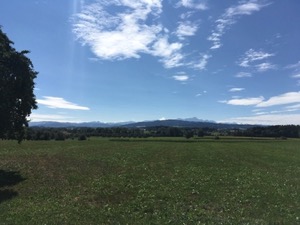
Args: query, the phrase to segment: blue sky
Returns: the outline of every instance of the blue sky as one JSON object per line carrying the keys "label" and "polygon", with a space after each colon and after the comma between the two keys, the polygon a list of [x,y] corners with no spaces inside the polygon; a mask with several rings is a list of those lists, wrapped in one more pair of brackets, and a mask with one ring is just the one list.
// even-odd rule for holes
{"label": "blue sky", "polygon": [[273,0],[220,1],[204,0],[42,0],[2,0],[0,4],[0,24],[3,30],[15,44],[17,50],[31,50],[29,56],[39,74],[37,79],[35,92],[39,109],[32,112],[31,121],[68,121],[72,122],[93,121],[113,122],[184,118],[194,117],[222,122],[273,124],[300,124],[300,1],[296,0],[279,1]]}

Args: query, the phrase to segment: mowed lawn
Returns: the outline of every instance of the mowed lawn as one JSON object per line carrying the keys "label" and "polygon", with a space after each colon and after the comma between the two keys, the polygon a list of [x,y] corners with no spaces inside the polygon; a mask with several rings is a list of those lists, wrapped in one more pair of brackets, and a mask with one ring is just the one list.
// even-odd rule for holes
{"label": "mowed lawn", "polygon": [[249,139],[223,138],[216,140],[205,138],[187,140],[181,138],[113,139],[93,138],[87,141],[26,141],[19,145],[13,141],[0,141],[0,224],[138,224],[300,224],[300,140]]}

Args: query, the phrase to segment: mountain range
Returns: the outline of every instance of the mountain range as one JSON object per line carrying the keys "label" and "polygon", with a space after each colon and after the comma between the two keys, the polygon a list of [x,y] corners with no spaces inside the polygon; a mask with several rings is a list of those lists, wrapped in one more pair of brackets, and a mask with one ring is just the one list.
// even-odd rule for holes
{"label": "mountain range", "polygon": [[104,128],[113,127],[140,128],[145,127],[155,127],[159,126],[174,127],[182,127],[189,128],[187,127],[203,128],[205,127],[217,129],[226,129],[243,128],[245,129],[260,125],[238,124],[232,124],[218,123],[214,121],[204,120],[193,117],[194,118],[178,119],[169,119],[149,121],[136,122],[132,121],[125,122],[107,123],[97,121],[95,122],[69,123],[71,122],[52,122],[48,121],[38,122],[30,122],[29,125],[31,127],[46,127],[59,128],[82,127],[86,127],[95,128],[100,127]]}

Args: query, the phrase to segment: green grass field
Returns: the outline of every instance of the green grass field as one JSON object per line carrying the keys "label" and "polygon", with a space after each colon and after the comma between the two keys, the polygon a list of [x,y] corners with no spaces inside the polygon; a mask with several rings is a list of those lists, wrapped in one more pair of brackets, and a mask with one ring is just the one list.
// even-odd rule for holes
{"label": "green grass field", "polygon": [[20,145],[12,141],[0,141],[0,224],[48,224],[198,224],[300,224],[300,140],[259,140],[228,138],[217,140],[207,138],[190,140],[170,138],[126,139],[106,139],[97,138],[86,141],[25,141]]}

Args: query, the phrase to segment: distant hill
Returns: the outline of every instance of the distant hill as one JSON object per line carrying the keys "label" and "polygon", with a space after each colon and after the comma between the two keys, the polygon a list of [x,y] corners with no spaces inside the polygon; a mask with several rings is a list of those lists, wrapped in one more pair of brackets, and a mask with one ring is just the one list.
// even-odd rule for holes
{"label": "distant hill", "polygon": [[84,122],[80,123],[62,122],[56,122],[48,121],[45,121],[41,122],[30,122],[29,125],[31,127],[45,127],[60,128],[79,127],[89,127],[94,128],[101,127],[105,128],[106,127],[112,127],[121,126],[125,125],[129,123],[133,123],[134,122],[129,122],[111,123],[95,122]]}
{"label": "distant hill", "polygon": [[86,127],[95,128],[100,127],[104,128],[113,127],[139,128],[144,127],[156,127],[160,126],[173,127],[182,127],[186,128],[190,127],[199,128],[203,128],[205,127],[217,129],[234,129],[236,128],[245,129],[259,125],[249,125],[231,124],[217,123],[213,121],[202,120],[197,118],[189,118],[187,119],[177,119],[157,120],[153,121],[131,122],[133,121],[127,122],[114,123],[92,122],[75,123],[61,122],[46,122],[48,121],[40,122],[30,122],[29,125],[31,127],[50,127],[55,128]]}
{"label": "distant hill", "polygon": [[182,127],[186,128],[190,127],[197,128],[204,128],[225,129],[243,128],[245,129],[256,126],[258,125],[248,125],[232,124],[228,124],[212,122],[200,122],[181,120],[175,120],[169,119],[171,120],[161,120],[142,122],[132,123],[124,125],[124,127],[130,128],[147,127],[156,127],[160,126],[173,127]]}

